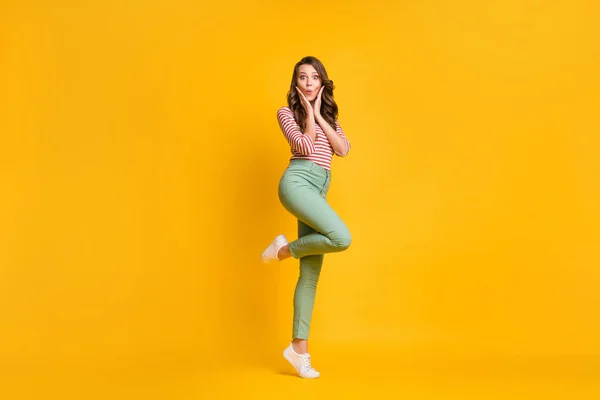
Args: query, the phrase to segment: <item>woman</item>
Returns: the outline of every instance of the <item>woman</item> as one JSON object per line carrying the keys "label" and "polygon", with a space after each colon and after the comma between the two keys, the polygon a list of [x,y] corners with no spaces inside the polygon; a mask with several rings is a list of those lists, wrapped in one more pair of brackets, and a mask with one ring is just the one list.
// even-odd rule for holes
{"label": "woman", "polygon": [[348,228],[326,201],[326,197],[331,181],[331,160],[334,154],[344,158],[351,146],[337,120],[338,107],[333,98],[334,82],[329,80],[323,64],[316,57],[305,57],[295,65],[290,89],[287,95],[288,107],[281,107],[277,113],[279,124],[291,148],[292,155],[288,166],[280,180],[278,190],[279,198],[284,208],[298,219],[298,239],[289,243],[284,235],[278,235],[262,254],[262,262],[278,261],[292,257],[300,260],[300,273],[294,296],[293,342],[284,350],[284,356],[296,369],[302,378],[317,378],[320,374],[311,365],[308,349],[308,337],[317,285],[325,253],[339,252],[349,248],[351,238]]}

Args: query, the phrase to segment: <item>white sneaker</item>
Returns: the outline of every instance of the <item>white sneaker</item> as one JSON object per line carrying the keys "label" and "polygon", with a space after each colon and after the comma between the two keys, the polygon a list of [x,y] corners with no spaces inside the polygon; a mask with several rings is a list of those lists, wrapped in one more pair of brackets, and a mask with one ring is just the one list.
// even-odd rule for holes
{"label": "white sneaker", "polygon": [[273,241],[261,255],[261,261],[264,263],[275,261],[279,261],[277,255],[281,247],[285,246],[288,242],[285,236],[282,234],[276,237]]}
{"label": "white sneaker", "polygon": [[293,349],[291,342],[290,345],[284,350],[283,354],[284,356],[296,370],[300,377],[305,378],[312,379],[317,378],[321,375],[311,366],[310,355],[309,353],[301,354],[296,353]]}

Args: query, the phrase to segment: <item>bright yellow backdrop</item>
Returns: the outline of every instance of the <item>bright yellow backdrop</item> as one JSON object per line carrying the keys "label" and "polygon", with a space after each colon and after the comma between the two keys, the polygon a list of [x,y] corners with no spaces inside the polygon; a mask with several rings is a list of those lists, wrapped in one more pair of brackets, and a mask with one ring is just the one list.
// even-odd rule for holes
{"label": "bright yellow backdrop", "polygon": [[295,238],[295,220],[279,205],[276,186],[290,154],[276,122],[276,110],[284,104],[293,65],[306,54],[321,58],[335,84],[341,124],[353,145],[348,158],[334,160],[330,202],[350,227],[354,239],[349,251],[326,257],[318,294],[311,339],[315,350],[389,347],[403,351],[479,354],[598,354],[600,350],[600,211],[600,100],[599,3],[592,1],[328,1],[320,3],[223,1],[214,3],[154,0],[117,2],[5,1],[0,5],[0,95],[0,356],[4,371],[96,365],[178,362],[196,364],[228,363],[269,365],[279,359],[291,332],[292,295],[298,268],[292,259],[273,267],[259,264],[259,254],[278,232]]}

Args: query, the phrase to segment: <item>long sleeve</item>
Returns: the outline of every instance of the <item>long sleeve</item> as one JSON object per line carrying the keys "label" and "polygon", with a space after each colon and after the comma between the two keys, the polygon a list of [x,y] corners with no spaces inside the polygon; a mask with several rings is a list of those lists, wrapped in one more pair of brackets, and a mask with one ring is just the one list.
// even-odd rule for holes
{"label": "long sleeve", "polygon": [[291,147],[292,152],[308,156],[315,152],[315,146],[310,137],[302,133],[298,125],[294,119],[293,114],[290,110],[282,107],[278,110],[277,115],[280,127],[283,133]]}
{"label": "long sleeve", "polygon": [[344,140],[346,142],[348,151],[344,154],[343,155],[336,152],[335,154],[338,156],[342,157],[348,154],[349,150],[350,152],[351,145],[348,139],[344,133],[338,121],[336,119],[336,131]]}

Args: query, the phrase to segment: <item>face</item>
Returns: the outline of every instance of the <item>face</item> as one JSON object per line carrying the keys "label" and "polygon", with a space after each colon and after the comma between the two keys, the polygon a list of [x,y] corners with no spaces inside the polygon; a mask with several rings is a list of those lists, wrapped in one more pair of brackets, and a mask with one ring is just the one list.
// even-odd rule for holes
{"label": "face", "polygon": [[303,65],[299,66],[296,82],[297,86],[307,99],[309,101],[313,101],[315,100],[322,85],[321,78],[316,70],[312,65],[308,64]]}

